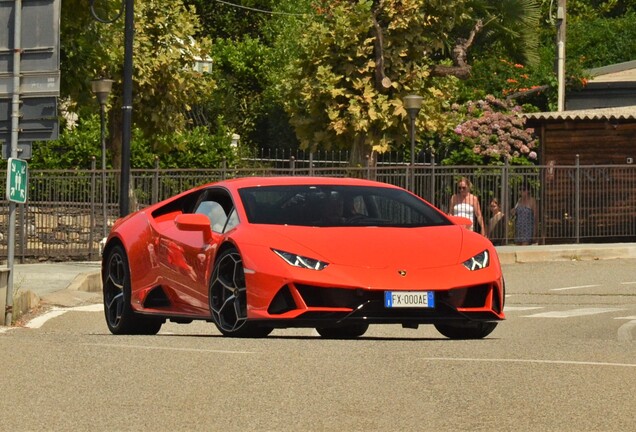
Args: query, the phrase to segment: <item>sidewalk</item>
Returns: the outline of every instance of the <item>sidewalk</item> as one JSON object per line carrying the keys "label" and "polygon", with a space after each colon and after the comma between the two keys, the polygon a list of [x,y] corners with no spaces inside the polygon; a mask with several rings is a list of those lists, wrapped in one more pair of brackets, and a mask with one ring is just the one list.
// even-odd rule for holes
{"label": "sidewalk", "polygon": [[[66,262],[59,263],[14,264],[13,277],[13,287],[15,294],[13,308],[13,321],[17,320],[23,314],[40,305],[71,307],[101,299],[101,262]],[[6,300],[6,294],[8,271],[4,263],[0,269],[0,325],[4,325]]]}
{"label": "sidewalk", "polygon": [[[14,302],[13,315],[15,319],[32,308],[42,305],[69,307],[89,302],[101,297],[101,285],[100,262],[67,262],[59,263],[14,264],[13,287],[18,293]],[[556,245],[502,246],[497,247],[498,254],[503,265],[519,263],[582,260],[623,259],[636,259],[636,243],[615,243],[611,244],[578,244]],[[6,294],[6,264],[2,269],[2,277],[0,282],[0,325],[4,324],[4,317]]]}

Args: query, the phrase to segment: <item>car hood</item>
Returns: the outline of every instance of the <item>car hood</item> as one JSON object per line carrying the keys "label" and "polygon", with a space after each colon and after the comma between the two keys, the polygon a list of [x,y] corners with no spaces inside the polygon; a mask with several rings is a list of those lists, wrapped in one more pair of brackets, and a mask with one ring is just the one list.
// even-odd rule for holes
{"label": "car hood", "polygon": [[446,226],[414,228],[372,227],[336,227],[332,228],[264,225],[258,227],[262,243],[271,247],[321,260],[332,264],[362,268],[376,269],[402,267],[407,265],[411,268],[427,269],[450,266],[458,263],[467,231],[462,227],[454,225]]}

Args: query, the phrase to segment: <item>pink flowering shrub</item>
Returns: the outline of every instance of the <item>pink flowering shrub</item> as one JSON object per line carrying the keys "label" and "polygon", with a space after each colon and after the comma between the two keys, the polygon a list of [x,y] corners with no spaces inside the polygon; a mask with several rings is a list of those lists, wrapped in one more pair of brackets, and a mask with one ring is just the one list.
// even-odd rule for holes
{"label": "pink flowering shrub", "polygon": [[519,114],[522,108],[488,95],[485,99],[474,102],[470,101],[462,106],[455,104],[451,107],[461,122],[454,129],[455,137],[450,141],[455,141],[449,159],[444,163],[460,164],[464,163],[495,164],[503,163],[506,159],[512,164],[531,164],[537,160],[536,150],[538,143],[537,139],[533,136],[534,129],[525,127],[525,120]]}

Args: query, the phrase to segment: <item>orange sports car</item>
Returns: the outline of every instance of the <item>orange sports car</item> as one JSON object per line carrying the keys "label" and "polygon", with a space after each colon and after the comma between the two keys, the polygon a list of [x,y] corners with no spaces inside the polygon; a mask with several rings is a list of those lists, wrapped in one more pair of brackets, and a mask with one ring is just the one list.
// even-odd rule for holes
{"label": "orange sports car", "polygon": [[450,217],[419,197],[394,185],[357,179],[310,177],[257,177],[228,180],[200,186],[143,209],[117,221],[108,238],[103,251],[102,273],[105,316],[109,330],[115,334],[156,334],[166,320],[181,323],[204,320],[213,322],[223,335],[237,337],[265,337],[275,328],[310,327],[326,338],[354,338],[363,335],[371,324],[399,324],[408,329],[431,323],[444,336],[455,339],[485,338],[504,317],[504,283],[497,253],[488,239],[467,229],[468,219]]}

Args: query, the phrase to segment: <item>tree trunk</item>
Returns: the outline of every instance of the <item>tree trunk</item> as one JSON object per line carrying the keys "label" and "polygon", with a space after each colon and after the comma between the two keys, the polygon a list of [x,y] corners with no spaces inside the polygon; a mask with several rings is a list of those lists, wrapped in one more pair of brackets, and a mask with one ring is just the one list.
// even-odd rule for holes
{"label": "tree trunk", "polygon": [[122,139],[122,123],[123,117],[121,109],[115,102],[110,111],[110,118],[109,122],[110,128],[110,138],[107,144],[112,158],[112,165],[113,169],[121,169]]}
{"label": "tree trunk", "polygon": [[[350,159],[350,165],[353,167],[366,167],[367,165],[371,168],[375,167],[375,158],[373,150],[365,143],[365,136],[358,136],[354,138],[353,144],[351,148]],[[375,179],[375,170],[370,170],[371,179]]]}

